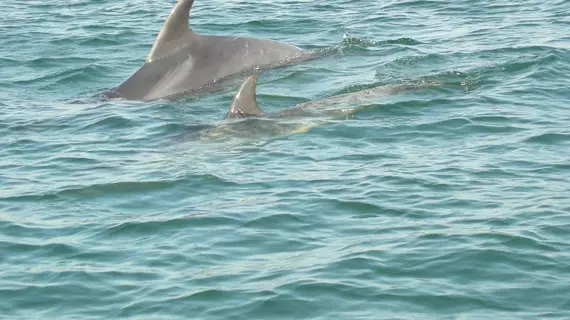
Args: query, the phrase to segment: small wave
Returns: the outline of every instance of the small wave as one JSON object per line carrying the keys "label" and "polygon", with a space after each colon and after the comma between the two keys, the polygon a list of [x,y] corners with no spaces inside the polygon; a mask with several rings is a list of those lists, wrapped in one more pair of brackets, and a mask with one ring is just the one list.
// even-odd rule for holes
{"label": "small wave", "polygon": [[[158,180],[125,181],[121,181],[84,185],[60,186],[52,190],[39,193],[33,192],[0,198],[0,200],[13,202],[53,200],[64,198],[77,198],[82,199],[99,198],[109,196],[120,198],[132,194],[142,194],[154,192],[162,192],[170,190],[177,190],[182,185],[188,188],[188,181],[192,182],[191,186],[196,187],[198,185],[204,186],[205,182],[216,187],[231,186],[240,185],[236,181],[225,179],[219,176],[211,174],[201,174],[186,177]],[[122,151],[112,151],[115,152],[123,152],[131,155],[131,151]]]}
{"label": "small wave", "polygon": [[526,129],[512,125],[499,125],[501,126],[495,125],[475,124],[471,124],[464,127],[468,130],[475,133],[491,133],[495,134],[500,133],[514,133],[518,132],[525,131]]}
{"label": "small wave", "polygon": [[92,198],[101,197],[107,195],[116,195],[143,192],[147,192],[165,190],[173,187],[172,181],[147,181],[143,182],[122,182],[97,184],[86,186],[68,187],[61,190],[53,191],[42,194],[26,194],[4,198],[1,200],[8,201],[36,201],[51,200],[63,197]]}
{"label": "small wave", "polygon": [[5,240],[0,242],[0,251],[5,252],[10,252],[15,255],[20,254],[28,254],[35,253],[33,254],[41,253],[47,256],[54,256],[52,255],[60,256],[64,255],[64,256],[76,254],[78,252],[79,252],[77,248],[68,244],[62,243],[35,243],[15,242]]}
{"label": "small wave", "polygon": [[421,63],[429,63],[433,64],[442,63],[446,60],[446,56],[439,54],[429,54],[425,55],[413,55],[401,57],[397,58],[391,62],[391,64],[400,65],[398,66],[411,65]]}
{"label": "small wave", "polygon": [[84,39],[77,43],[80,45],[85,46],[97,47],[102,46],[106,46],[117,45],[121,43],[120,41],[114,38],[112,38],[96,36],[97,37],[92,37],[88,39]]}
{"label": "small wave", "polygon": [[286,226],[291,227],[300,227],[306,224],[296,215],[290,214],[284,214],[273,214],[269,216],[260,217],[248,222],[244,225],[245,227],[256,228],[271,228],[271,226],[276,227],[282,227]]}
{"label": "small wave", "polygon": [[29,85],[39,83],[43,83],[46,87],[54,85],[67,84],[85,81],[91,81],[95,77],[101,75],[105,73],[106,68],[104,67],[89,65],[90,66],[77,67],[61,71],[58,71],[50,74],[38,76],[31,78],[23,80],[19,80],[12,82],[19,85]]}
{"label": "small wave", "polygon": [[94,129],[98,130],[119,129],[123,129],[137,126],[136,125],[136,122],[130,119],[121,116],[115,115],[105,115],[102,119],[98,119],[89,124],[85,125],[78,130],[85,130]]}
{"label": "small wave", "polygon": [[398,38],[400,39],[388,40],[383,41],[384,43],[393,44],[397,44],[409,46],[414,46],[423,44],[423,42],[416,40],[412,38]]}
{"label": "small wave", "polygon": [[512,123],[515,119],[512,117],[501,116],[495,115],[489,115],[487,116],[483,115],[481,116],[475,116],[469,117],[469,120],[475,123],[483,122],[486,123],[495,123],[499,124],[504,123]]}
{"label": "small wave", "polygon": [[59,191],[57,195],[65,197],[78,197],[83,198],[98,197],[107,194],[124,194],[155,191],[173,188],[175,185],[174,181],[142,181],[140,182],[121,182],[98,184],[75,188],[70,188]]}
{"label": "small wave", "polygon": [[549,46],[539,45],[531,45],[529,46],[515,46],[503,47],[503,46],[477,51],[477,54],[482,55],[490,55],[499,53],[500,54],[506,54],[510,56],[513,54],[529,54],[535,57],[539,54],[544,53],[562,53],[564,50]]}
{"label": "small wave", "polygon": [[363,39],[358,37],[350,37],[345,35],[341,44],[344,46],[361,46],[363,47],[374,46],[382,44],[399,44],[403,45],[412,46],[423,44],[423,43],[412,38],[402,38],[379,41]]}
{"label": "small wave", "polygon": [[19,60],[10,58],[0,57],[0,65],[5,68],[10,67],[14,67],[20,65],[21,63]]}
{"label": "small wave", "polygon": [[570,134],[558,133],[543,133],[545,134],[541,134],[530,137],[524,140],[528,143],[546,144],[553,145],[560,144],[564,144],[570,142]]}
{"label": "small wave", "polygon": [[95,62],[95,59],[80,57],[75,57],[43,57],[35,58],[25,61],[24,63],[31,67],[37,68],[40,67],[60,67],[63,65],[86,64],[91,64]]}
{"label": "small wave", "polygon": [[214,228],[232,227],[238,225],[238,220],[226,217],[214,216],[209,216],[202,213],[188,214],[184,216],[170,219],[154,219],[142,218],[141,221],[131,221],[123,222],[106,228],[97,236],[112,237],[131,237],[135,235],[139,236],[168,234],[183,229],[210,228]]}
{"label": "small wave", "polygon": [[460,87],[466,90],[471,90],[475,87],[482,81],[477,69],[474,70],[466,71],[448,70],[429,75],[423,76],[418,79],[418,81],[423,82],[441,84],[443,88],[450,85]]}
{"label": "small wave", "polygon": [[[377,78],[382,78],[388,75],[390,79],[408,73],[415,75],[418,69],[429,68],[430,73],[438,69],[445,69],[448,64],[457,64],[457,60],[465,60],[467,68],[463,69],[447,70],[436,71],[435,73],[421,76],[422,80],[428,81],[433,80],[448,84],[460,85],[467,90],[471,90],[475,86],[479,87],[493,83],[498,83],[499,79],[504,79],[506,75],[523,75],[527,77],[535,76],[540,69],[550,68],[557,63],[564,60],[566,55],[563,50],[544,46],[529,46],[517,48],[508,47],[483,50],[475,52],[455,52],[447,55],[433,53],[427,54],[416,53],[399,57],[385,64],[377,73]],[[473,59],[473,54],[488,60],[487,56],[492,56],[494,60],[478,65],[471,66],[469,61]]]}

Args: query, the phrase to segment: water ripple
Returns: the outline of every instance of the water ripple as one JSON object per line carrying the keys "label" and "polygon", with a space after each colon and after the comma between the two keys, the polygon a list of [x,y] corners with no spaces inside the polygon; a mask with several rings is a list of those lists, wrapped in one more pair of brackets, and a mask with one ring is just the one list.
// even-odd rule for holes
{"label": "water ripple", "polygon": [[[277,112],[300,103],[387,85],[404,85],[415,89],[374,100],[349,116],[337,117],[314,111],[312,118],[224,120],[238,82],[213,95],[147,102],[110,99],[101,93],[119,84],[141,66],[173,2],[89,0],[62,1],[16,0],[0,3],[4,18],[0,23],[0,168],[0,310],[6,319],[146,318],[327,319],[426,318],[569,319],[567,276],[570,272],[570,229],[568,192],[570,184],[567,75],[570,70],[566,1],[509,3],[461,1],[373,1],[285,2],[195,1],[190,26],[198,33],[239,35],[280,40],[323,53],[320,59],[265,72],[259,78],[257,97],[263,110]],[[202,137],[211,131],[222,134],[210,140]]]}

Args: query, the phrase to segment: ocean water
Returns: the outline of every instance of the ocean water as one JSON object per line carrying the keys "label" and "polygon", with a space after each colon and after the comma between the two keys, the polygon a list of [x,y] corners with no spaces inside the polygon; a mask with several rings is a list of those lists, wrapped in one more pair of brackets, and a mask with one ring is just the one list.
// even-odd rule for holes
{"label": "ocean water", "polygon": [[99,94],[119,84],[141,66],[174,0],[10,0],[0,2],[0,297],[0,319],[570,319],[570,309],[570,4],[569,0],[475,1],[383,1],[363,0],[295,1],[195,0],[190,25],[199,33],[243,35],[280,40],[309,49],[328,50],[326,57],[262,73],[258,85],[260,105],[265,111],[278,111],[296,104],[382,85],[417,84],[419,89],[381,98],[349,116],[301,118],[276,123],[296,130],[271,131],[253,122],[209,140],[197,134],[205,127],[228,124],[223,119],[237,86],[205,96],[147,102],[106,99]]}

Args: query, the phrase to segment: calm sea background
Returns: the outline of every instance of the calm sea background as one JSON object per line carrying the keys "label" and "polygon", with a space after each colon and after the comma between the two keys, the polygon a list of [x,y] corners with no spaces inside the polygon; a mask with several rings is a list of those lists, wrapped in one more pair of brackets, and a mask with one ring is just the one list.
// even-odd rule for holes
{"label": "calm sea background", "polygon": [[208,96],[149,102],[110,100],[99,96],[134,73],[142,64],[174,1],[159,0],[1,0],[0,6],[0,319],[570,319],[570,0],[473,1],[375,1],[371,0],[281,1],[196,0],[190,24],[199,33],[243,35],[280,40],[309,49],[325,49],[331,53],[323,58],[263,73],[259,81],[259,101],[265,111],[275,111],[303,102],[386,84],[427,84],[431,87],[382,98],[346,119],[323,117],[290,120],[305,133],[290,134],[253,130],[201,140],[196,133],[204,126],[222,124],[236,86]]}

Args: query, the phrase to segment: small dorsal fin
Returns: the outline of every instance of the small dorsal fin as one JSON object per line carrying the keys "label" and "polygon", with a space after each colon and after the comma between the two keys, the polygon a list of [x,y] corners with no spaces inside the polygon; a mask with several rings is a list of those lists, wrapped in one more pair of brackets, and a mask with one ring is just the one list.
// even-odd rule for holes
{"label": "small dorsal fin", "polygon": [[225,118],[241,118],[263,114],[263,112],[258,105],[256,99],[256,87],[257,75],[252,75],[247,78],[240,87],[237,92],[233,99],[233,101]]}
{"label": "small dorsal fin", "polygon": [[[153,45],[146,60],[147,64],[169,54],[169,53],[177,50],[181,45],[177,40],[181,40],[192,35],[192,32],[189,27],[189,19],[190,13],[194,0],[178,0],[177,4],[174,7],[166,20]],[[185,40],[184,44],[188,44]]]}

